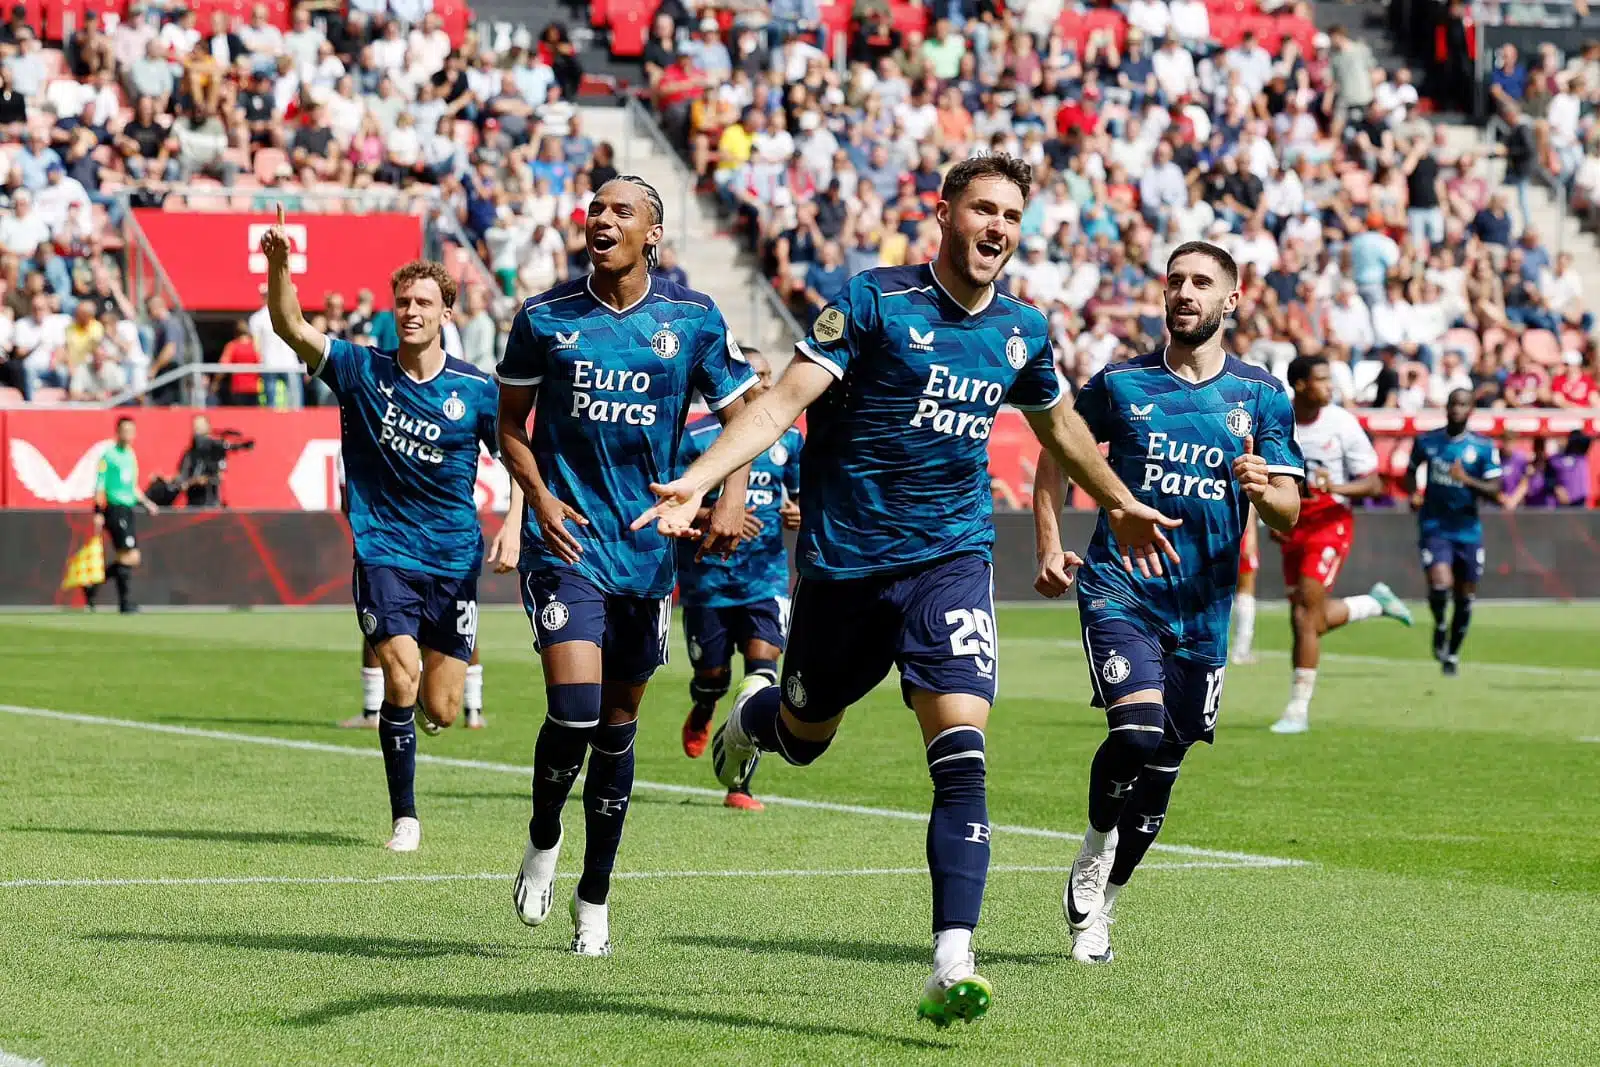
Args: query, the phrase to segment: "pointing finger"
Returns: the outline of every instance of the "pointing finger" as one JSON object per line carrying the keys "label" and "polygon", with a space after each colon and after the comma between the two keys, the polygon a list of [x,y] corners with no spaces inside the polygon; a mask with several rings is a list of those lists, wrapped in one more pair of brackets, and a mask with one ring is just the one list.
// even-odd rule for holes
{"label": "pointing finger", "polygon": [[280,200],[276,205],[276,225],[281,228],[285,225],[285,213],[283,204]]}

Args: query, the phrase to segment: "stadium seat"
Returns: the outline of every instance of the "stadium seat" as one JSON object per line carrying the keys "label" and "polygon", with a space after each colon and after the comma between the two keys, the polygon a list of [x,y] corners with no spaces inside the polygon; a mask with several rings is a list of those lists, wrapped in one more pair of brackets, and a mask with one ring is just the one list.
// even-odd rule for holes
{"label": "stadium seat", "polygon": [[590,25],[596,29],[604,29],[609,23],[609,7],[608,0],[591,0],[590,11]]}
{"label": "stadium seat", "polygon": [[45,83],[67,75],[67,65],[63,51],[58,48],[44,48],[38,53],[44,72]]}
{"label": "stadium seat", "polygon": [[1057,27],[1065,40],[1075,51],[1081,57],[1086,38],[1085,25],[1085,15],[1067,6],[1063,9],[1057,21]]}
{"label": "stadium seat", "polygon": [[20,390],[9,387],[0,386],[0,408],[23,407],[24,401],[23,395]]}
{"label": "stadium seat", "polygon": [[1453,350],[1463,352],[1468,363],[1476,362],[1481,351],[1479,335],[1472,328],[1456,327],[1447,331],[1442,341],[1441,348],[1446,351]]}
{"label": "stadium seat", "polygon": [[42,387],[33,390],[33,404],[38,405],[63,404],[67,400],[68,395],[65,389],[50,387]]}
{"label": "stadium seat", "polygon": [[1584,333],[1579,329],[1570,326],[1563,328],[1560,335],[1561,341],[1561,346],[1563,350],[1583,351],[1586,339]]}
{"label": "stadium seat", "polygon": [[440,17],[445,31],[449,37],[452,47],[459,48],[465,38],[471,19],[471,12],[467,5],[459,0],[435,0],[431,11]]}
{"label": "stadium seat", "polygon": [[929,21],[927,9],[920,3],[895,3],[891,0],[890,6],[892,27],[903,35],[910,32],[926,33]]}
{"label": "stadium seat", "polygon": [[252,211],[255,203],[255,194],[262,186],[248,171],[238,177],[231,188],[231,211],[238,213],[247,213]]}
{"label": "stadium seat", "polygon": [[17,6],[22,8],[25,21],[37,34],[42,34],[45,23],[45,0],[21,0],[7,8],[8,11]]}
{"label": "stadium seat", "polygon": [[1511,339],[1511,335],[1505,330],[1496,326],[1491,326],[1483,330],[1481,337],[1482,349],[1492,352]]}
{"label": "stadium seat", "polygon": [[1242,41],[1244,25],[1242,15],[1231,11],[1212,13],[1210,20],[1211,37],[1225,48],[1235,47]]}
{"label": "stadium seat", "polygon": [[1111,30],[1119,54],[1125,47],[1128,28],[1128,24],[1124,16],[1114,9],[1099,8],[1091,11],[1085,17],[1083,31],[1084,35],[1083,39],[1087,41],[1088,35],[1101,30]]}
{"label": "stadium seat", "polygon": [[1556,335],[1545,329],[1530,329],[1523,333],[1520,340],[1521,349],[1542,366],[1553,366],[1561,364],[1563,359],[1562,346]]}
{"label": "stadium seat", "polygon": [[613,56],[621,58],[637,58],[642,56],[648,39],[650,24],[659,5],[658,0],[610,0],[608,15],[611,34],[610,49]]}
{"label": "stadium seat", "polygon": [[283,150],[272,147],[262,147],[255,153],[253,170],[258,180],[264,183],[269,183],[275,179],[278,168],[287,161],[288,157]]}
{"label": "stadium seat", "polygon": [[1298,46],[1303,56],[1311,56],[1314,52],[1314,40],[1319,31],[1318,27],[1311,21],[1294,15],[1276,15],[1275,36],[1280,37],[1286,36],[1292,38]]}
{"label": "stadium seat", "polygon": [[55,42],[64,41],[70,34],[83,27],[88,10],[97,10],[84,0],[49,0],[45,5],[45,18],[44,39]]}

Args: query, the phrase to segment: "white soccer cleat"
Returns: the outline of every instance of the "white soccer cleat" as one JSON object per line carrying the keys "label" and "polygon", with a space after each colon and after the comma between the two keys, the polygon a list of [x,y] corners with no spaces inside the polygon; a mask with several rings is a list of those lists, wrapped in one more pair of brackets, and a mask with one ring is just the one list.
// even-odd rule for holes
{"label": "white soccer cleat", "polygon": [[1117,842],[1117,831],[1114,827],[1107,836],[1104,850],[1099,852],[1092,851],[1086,839],[1072,865],[1063,894],[1063,912],[1070,928],[1075,931],[1083,930],[1092,923],[1103,905],[1105,889],[1113,864]]}
{"label": "white soccer cleat", "polygon": [[1230,661],[1232,665],[1253,665],[1259,662],[1259,657],[1254,651],[1248,650],[1234,651],[1230,657]]}
{"label": "white soccer cleat", "polygon": [[1284,712],[1283,716],[1270,727],[1271,731],[1275,734],[1300,734],[1309,731],[1309,722],[1308,711],[1302,708],[1290,707]]}
{"label": "white soccer cleat", "polygon": [[420,845],[420,821],[413,817],[402,817],[394,821],[391,840],[387,841],[384,847],[392,852],[416,852]]}
{"label": "white soccer cleat", "polygon": [[592,904],[582,900],[575,890],[571,901],[570,910],[574,925],[574,933],[571,950],[577,955],[596,958],[610,956],[612,951],[609,935],[608,906]]}
{"label": "white soccer cleat", "polygon": [[1102,906],[1088,925],[1074,933],[1071,955],[1075,961],[1087,964],[1110,964],[1114,957],[1109,938],[1109,927],[1114,921],[1115,900],[1111,899]]}
{"label": "white soccer cleat", "polygon": [[917,1011],[918,1017],[931,1022],[941,1030],[956,1021],[971,1023],[982,1017],[988,1010],[993,998],[993,990],[988,980],[976,972],[974,955],[970,952],[964,957],[936,970],[925,982]]}
{"label": "white soccer cleat", "polygon": [[483,713],[481,709],[466,709],[464,713],[464,725],[466,729],[473,730],[485,729],[486,723]]}
{"label": "white soccer cleat", "polygon": [[715,733],[712,742],[713,769],[719,782],[728,790],[742,790],[755,771],[759,758],[759,751],[753,741],[744,731],[741,720],[742,712],[750,697],[774,684],[764,674],[752,674],[743,679],[728,717]]}
{"label": "white soccer cleat", "polygon": [[343,729],[369,729],[376,730],[379,722],[379,716],[378,712],[369,713],[363,712],[362,714],[340,721],[339,727]]}
{"label": "white soccer cleat", "polygon": [[513,883],[513,900],[520,920],[527,926],[536,927],[546,921],[552,908],[554,880],[561,847],[560,838],[554,848],[539,851],[531,842],[526,846],[524,858]]}

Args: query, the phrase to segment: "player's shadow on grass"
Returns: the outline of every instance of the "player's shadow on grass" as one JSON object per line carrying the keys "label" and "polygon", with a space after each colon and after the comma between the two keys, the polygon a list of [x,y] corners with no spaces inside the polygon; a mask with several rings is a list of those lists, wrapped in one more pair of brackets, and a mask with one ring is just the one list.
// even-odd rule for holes
{"label": "player's shadow on grass", "polygon": [[701,1009],[688,999],[668,1003],[617,992],[596,992],[573,989],[531,989],[519,993],[409,996],[384,993],[331,1002],[321,1007],[283,1020],[284,1025],[309,1028],[330,1025],[370,1011],[406,1008],[435,1013],[443,1009],[475,1013],[550,1016],[566,1019],[579,1016],[635,1018],[671,1024],[696,1023],[741,1030],[759,1030],[808,1037],[839,1037],[877,1041],[915,1049],[947,1049],[946,1042],[901,1036],[833,1024],[776,1021],[742,1013]]}
{"label": "player's shadow on grass", "polygon": [[86,940],[110,943],[128,943],[167,945],[187,945],[249,951],[328,955],[387,960],[422,960],[453,956],[470,956],[484,958],[508,958],[519,953],[515,948],[466,941],[306,934],[279,934],[265,935],[245,934],[161,933],[137,931],[107,931],[85,935]]}
{"label": "player's shadow on grass", "polygon": [[24,832],[74,836],[116,837],[146,840],[196,841],[258,845],[365,846],[371,843],[364,839],[350,835],[325,831],[252,831],[213,829],[142,829],[14,825],[6,828],[10,832]]}
{"label": "player's shadow on grass", "polygon": [[[765,954],[797,954],[842,961],[891,964],[927,964],[928,950],[925,944],[909,945],[884,942],[845,941],[810,938],[762,938],[735,936],[689,934],[673,936],[665,940],[688,947],[709,948]],[[1020,953],[985,950],[982,957],[986,961],[1032,965],[1059,962],[1070,956],[1064,952]]]}

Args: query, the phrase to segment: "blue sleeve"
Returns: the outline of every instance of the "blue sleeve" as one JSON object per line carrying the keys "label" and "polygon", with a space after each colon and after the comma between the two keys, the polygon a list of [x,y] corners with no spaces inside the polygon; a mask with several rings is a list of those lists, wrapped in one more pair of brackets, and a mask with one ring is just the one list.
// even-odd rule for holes
{"label": "blue sleeve", "polygon": [[500,453],[498,431],[498,389],[493,380],[483,383],[477,429],[478,438],[492,456],[498,458]]}
{"label": "blue sleeve", "polygon": [[799,431],[791,429],[787,460],[784,467],[783,484],[789,498],[798,500],[800,492],[800,469],[801,455],[804,445],[804,439]]}
{"label": "blue sleeve", "polygon": [[325,345],[323,359],[313,376],[327,384],[337,397],[342,398],[352,392],[364,368],[365,360],[361,349],[349,342],[325,335]]}
{"label": "blue sleeve", "polygon": [[1485,442],[1485,448],[1479,450],[1479,470],[1477,477],[1487,480],[1503,478],[1503,470],[1501,457],[1497,446],[1490,442]]}
{"label": "blue sleeve", "polygon": [[1425,435],[1414,440],[1409,458],[1407,472],[1408,476],[1414,479],[1417,472],[1423,463],[1432,461],[1429,451],[1430,439]]}
{"label": "blue sleeve", "polygon": [[1270,474],[1286,474],[1301,480],[1305,479],[1305,462],[1300,448],[1295,439],[1293,410],[1287,392],[1275,382],[1266,386],[1258,414],[1258,424],[1254,429],[1254,451],[1265,460]]}
{"label": "blue sleeve", "polygon": [[837,379],[843,378],[851,360],[864,339],[872,335],[877,327],[877,301],[869,272],[863,272],[850,279],[835,299],[818,315],[806,337],[795,346],[800,353],[826,369]]}
{"label": "blue sleeve", "polygon": [[1024,411],[1041,411],[1050,409],[1062,400],[1061,383],[1055,368],[1055,355],[1052,342],[1046,337],[1041,339],[1035,352],[1031,353],[1011,386],[1006,398],[1010,405]]}
{"label": "blue sleeve", "polygon": [[535,335],[528,312],[522,309],[517,315],[507,341],[502,358],[496,368],[496,376],[501,384],[522,387],[539,385],[545,373],[546,355],[543,340]]}
{"label": "blue sleeve", "polygon": [[756,384],[757,380],[731,336],[725,319],[714,303],[702,320],[697,335],[691,373],[692,384],[705,398],[709,408],[715,412],[737,399]]}
{"label": "blue sleeve", "polygon": [[1075,402],[1075,410],[1084,420],[1096,440],[1102,442],[1108,441],[1111,435],[1110,404],[1105,372],[1102,370],[1090,378],[1080,391]]}

